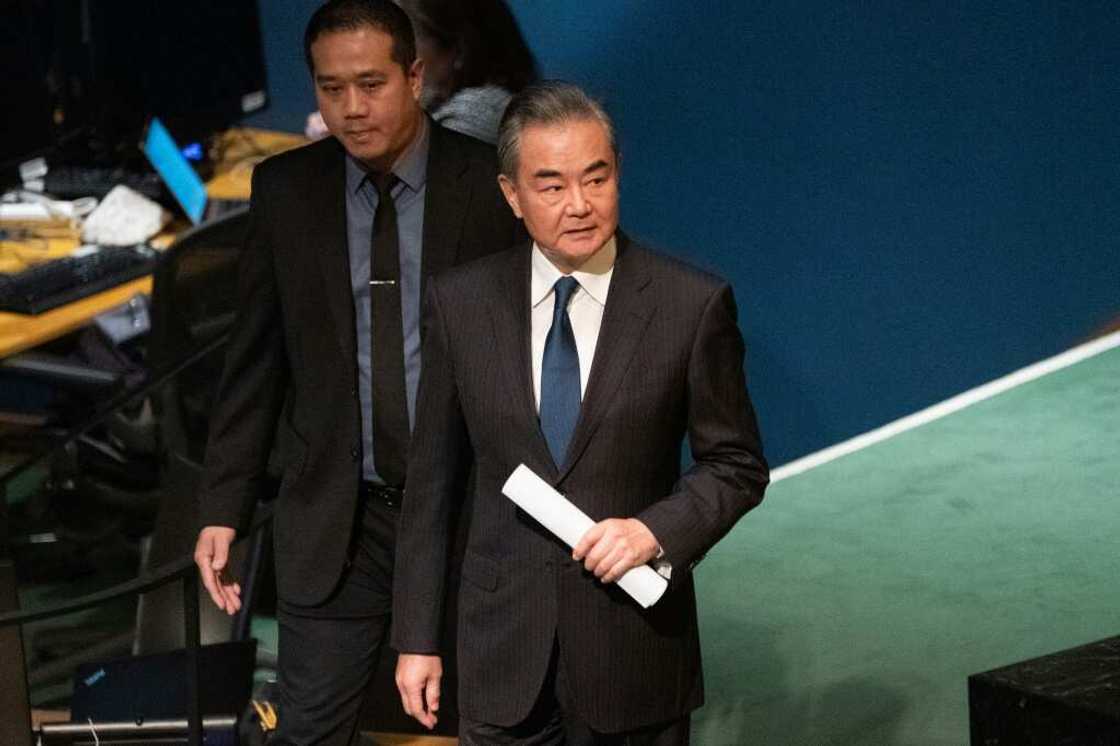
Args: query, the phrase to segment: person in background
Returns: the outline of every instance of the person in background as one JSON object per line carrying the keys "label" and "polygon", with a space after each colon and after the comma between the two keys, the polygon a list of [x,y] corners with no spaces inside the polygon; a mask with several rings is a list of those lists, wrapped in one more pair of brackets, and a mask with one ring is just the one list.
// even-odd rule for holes
{"label": "person in background", "polygon": [[[539,78],[536,62],[521,33],[516,21],[504,0],[463,0],[456,2],[441,0],[396,0],[412,19],[416,35],[418,56],[425,62],[425,79],[420,102],[434,120],[446,127],[492,144],[496,142],[498,125],[511,96]],[[327,134],[318,111],[308,116],[306,135],[316,139]]]}
{"label": "person in background", "polygon": [[420,366],[420,300],[431,275],[515,243],[522,233],[499,193],[494,148],[432,122],[419,106],[424,66],[416,56],[413,30],[406,12],[389,0],[329,0],[312,15],[305,33],[304,51],[319,105],[332,136],[264,161],[254,169],[248,230],[239,265],[239,311],[226,351],[225,368],[214,409],[199,496],[199,534],[194,557],[213,603],[232,615],[242,607],[241,588],[228,565],[230,544],[246,524],[267,472],[274,441],[282,475],[273,518],[279,641],[280,726],[269,744],[343,746],[353,739],[365,691],[388,633],[395,543]]}

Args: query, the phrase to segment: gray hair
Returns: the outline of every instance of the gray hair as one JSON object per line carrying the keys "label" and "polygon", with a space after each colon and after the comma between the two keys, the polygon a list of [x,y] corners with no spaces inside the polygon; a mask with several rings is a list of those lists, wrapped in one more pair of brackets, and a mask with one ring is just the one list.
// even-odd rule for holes
{"label": "gray hair", "polygon": [[500,172],[508,178],[514,178],[518,168],[521,135],[527,126],[557,124],[570,121],[591,119],[599,121],[605,127],[612,151],[617,156],[618,150],[612,121],[600,104],[576,85],[562,81],[550,80],[531,84],[512,97],[504,113],[498,130],[497,149]]}

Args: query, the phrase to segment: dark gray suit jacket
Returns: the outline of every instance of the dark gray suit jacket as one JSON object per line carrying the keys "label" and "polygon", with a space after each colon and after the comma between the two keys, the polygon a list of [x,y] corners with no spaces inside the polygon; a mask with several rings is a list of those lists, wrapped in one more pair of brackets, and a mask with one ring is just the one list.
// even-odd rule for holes
{"label": "dark gray suit jacket", "polygon": [[[632,243],[619,233],[618,257],[580,416],[565,463],[554,465],[540,429],[530,376],[530,247],[525,245],[448,272],[431,283],[427,299],[424,365],[397,555],[392,643],[401,652],[433,653],[444,650],[439,636],[449,521],[459,499],[458,476],[469,467],[476,477],[459,600],[458,657],[461,713],[480,721],[507,726],[525,719],[541,689],[555,638],[580,717],[600,731],[615,732],[673,719],[699,706],[704,698],[691,567],[743,514],[760,502],[769,477],[743,370],[744,349],[731,290],[724,281]],[[616,586],[603,586],[571,559],[569,550],[501,494],[501,485],[520,462],[531,467],[594,519],[637,516],[654,532],[674,570],[669,592],[654,606],[644,611]],[[695,463],[682,475],[680,471],[681,444],[687,435]]]}
{"label": "dark gray suit jacket", "polygon": [[[254,170],[248,236],[239,267],[240,305],[211,422],[200,501],[200,524],[243,527],[260,491],[275,433],[284,464],[274,520],[278,592],[286,601],[309,606],[325,599],[341,575],[351,537],[361,472],[361,432],[354,313],[347,251],[344,149],[331,138],[269,159]],[[432,123],[422,238],[422,277],[511,245],[524,235],[497,188],[495,155],[492,147]]]}

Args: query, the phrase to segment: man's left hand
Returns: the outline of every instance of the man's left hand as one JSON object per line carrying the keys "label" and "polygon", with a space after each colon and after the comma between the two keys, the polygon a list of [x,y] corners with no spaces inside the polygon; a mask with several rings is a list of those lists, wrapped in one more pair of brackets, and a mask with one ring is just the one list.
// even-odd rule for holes
{"label": "man's left hand", "polygon": [[599,522],[588,530],[573,549],[572,557],[577,561],[583,561],[584,567],[605,583],[614,583],[632,568],[648,563],[656,557],[659,551],[659,543],[650,530],[639,520],[632,518],[625,519],[611,518]]}
{"label": "man's left hand", "polygon": [[442,667],[441,658],[435,655],[400,653],[396,669],[395,679],[404,711],[430,730],[437,724],[440,697],[440,683],[442,676]]}

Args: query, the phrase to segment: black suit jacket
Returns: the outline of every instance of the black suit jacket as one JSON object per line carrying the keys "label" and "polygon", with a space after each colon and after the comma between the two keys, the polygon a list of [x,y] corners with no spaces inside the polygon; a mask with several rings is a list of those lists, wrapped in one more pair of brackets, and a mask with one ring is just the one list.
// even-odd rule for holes
{"label": "black suit jacket", "polygon": [[[260,491],[275,433],[283,463],[274,521],[278,591],[285,600],[305,606],[320,602],[331,592],[343,569],[353,526],[361,467],[361,431],[354,312],[347,250],[344,149],[332,138],[268,159],[254,170],[248,235],[239,266],[240,305],[211,422],[200,501],[200,525],[244,526]],[[495,156],[492,147],[429,122],[431,131],[422,240],[422,274],[425,279],[437,272],[513,244],[524,236],[497,189]]]}
{"label": "black suit jacket", "polygon": [[[530,248],[525,245],[454,270],[434,280],[427,295],[425,358],[397,555],[392,643],[401,652],[439,653],[439,636],[449,523],[458,495],[456,477],[469,462],[476,477],[460,591],[458,657],[461,712],[477,720],[507,726],[524,720],[538,695],[556,638],[578,714],[598,731],[615,732],[673,719],[701,705],[703,697],[692,566],[744,513],[760,502],[769,477],[743,370],[744,349],[730,287],[724,281],[636,245],[620,234],[617,258],[591,372],[566,462],[554,465],[539,426],[530,375]],[[674,569],[669,592],[645,611],[614,585],[604,586],[571,559],[569,550],[501,494],[501,486],[519,462],[527,464],[594,519],[637,516],[653,531]],[[681,475],[681,444],[687,435],[695,463]]]}

